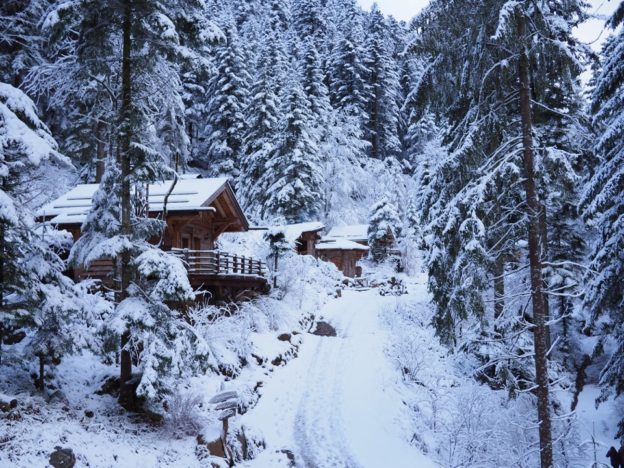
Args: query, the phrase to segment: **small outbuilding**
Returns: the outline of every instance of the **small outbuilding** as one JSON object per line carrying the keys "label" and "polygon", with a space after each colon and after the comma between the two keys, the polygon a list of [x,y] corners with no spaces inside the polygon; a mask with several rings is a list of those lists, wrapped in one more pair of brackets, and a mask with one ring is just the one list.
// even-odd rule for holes
{"label": "small outbuilding", "polygon": [[321,233],[325,227],[323,223],[314,221],[315,222],[309,222],[277,226],[271,229],[280,230],[284,232],[287,241],[294,245],[298,254],[316,256],[316,247],[318,242],[321,238]]}
{"label": "small outbuilding", "polygon": [[366,246],[368,245],[368,224],[358,224],[354,225],[335,226],[327,235],[327,239],[337,239],[346,240]]}
{"label": "small outbuilding", "polygon": [[342,271],[345,276],[352,278],[361,276],[361,268],[357,263],[368,254],[369,247],[353,241],[345,239],[338,239],[324,238],[316,245],[317,257],[322,260],[332,262],[338,269]]}

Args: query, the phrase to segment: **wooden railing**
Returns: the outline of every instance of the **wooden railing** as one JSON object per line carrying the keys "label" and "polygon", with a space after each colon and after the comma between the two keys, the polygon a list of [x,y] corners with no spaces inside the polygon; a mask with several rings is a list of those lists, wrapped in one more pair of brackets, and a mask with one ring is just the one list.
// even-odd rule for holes
{"label": "wooden railing", "polygon": [[195,250],[174,248],[170,252],[183,260],[188,271],[189,275],[246,275],[265,276],[267,270],[264,262],[250,257],[235,255],[217,250]]}

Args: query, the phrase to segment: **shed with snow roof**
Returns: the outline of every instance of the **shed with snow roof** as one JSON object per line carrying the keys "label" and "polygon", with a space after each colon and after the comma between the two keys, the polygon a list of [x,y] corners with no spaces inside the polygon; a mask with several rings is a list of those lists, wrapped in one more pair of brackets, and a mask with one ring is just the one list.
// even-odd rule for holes
{"label": "shed with snow roof", "polygon": [[365,246],[368,245],[368,224],[357,224],[353,225],[334,226],[327,235],[327,239],[339,239],[351,241]]}
{"label": "shed with snow roof", "polygon": [[295,248],[298,254],[303,255],[309,255],[316,256],[316,244],[321,238],[321,233],[325,227],[323,223],[317,221],[273,226],[265,229],[275,232],[283,232],[287,242]]}
{"label": "shed with snow roof", "polygon": [[368,254],[369,247],[353,241],[341,238],[331,238],[327,237],[322,239],[316,246],[317,255],[320,259],[334,263],[338,269],[342,271],[345,276],[353,278],[361,276],[361,267],[357,266],[359,261]]}

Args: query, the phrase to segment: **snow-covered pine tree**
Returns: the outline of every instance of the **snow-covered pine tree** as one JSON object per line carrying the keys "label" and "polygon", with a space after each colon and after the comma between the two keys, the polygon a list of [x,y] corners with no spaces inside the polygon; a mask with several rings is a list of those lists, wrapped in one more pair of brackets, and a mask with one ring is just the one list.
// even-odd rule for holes
{"label": "snow-covered pine tree", "polygon": [[329,88],[332,105],[336,108],[361,118],[364,123],[370,91],[367,79],[369,71],[366,65],[366,52],[363,44],[365,35],[363,30],[362,19],[358,16],[354,16],[349,19],[349,24],[338,38],[338,42],[333,48],[329,66]]}
{"label": "snow-covered pine tree", "polygon": [[[514,271],[525,267],[517,260],[530,253],[532,273],[533,315],[530,319],[541,332],[535,333],[536,375],[539,386],[539,414],[544,466],[552,465],[546,368],[545,308],[539,245],[542,236],[539,217],[541,210],[534,184],[543,176],[535,173],[533,160],[534,118],[537,125],[544,126],[543,116],[557,133],[573,135],[572,126],[560,125],[558,116],[534,111],[526,98],[528,71],[530,66],[536,107],[548,106],[545,97],[557,97],[548,90],[558,87],[570,101],[578,98],[577,87],[584,51],[571,31],[584,17],[582,2],[556,2],[540,5],[529,2],[488,1],[484,2],[432,2],[419,21],[429,25],[421,31],[420,44],[433,59],[427,72],[428,93],[434,92],[431,111],[449,118],[446,141],[449,156],[438,164],[431,180],[437,188],[425,190],[428,194],[438,193],[425,210],[428,223],[430,285],[438,311],[447,318],[437,322],[438,328],[451,343],[456,332],[454,316],[461,317],[462,311],[449,308],[456,293],[468,278],[448,274],[461,259],[466,258],[466,245],[460,235],[462,223],[475,215],[484,225],[483,250],[488,256],[462,271],[481,276],[485,267],[496,291],[494,310],[488,310],[483,298],[475,311],[485,311],[485,321],[477,315],[474,326],[486,333],[506,333],[505,328],[498,327],[504,311],[510,324],[521,325],[523,319],[505,298],[505,282],[499,280],[510,274],[507,265]],[[553,131],[536,148],[556,148],[568,158],[568,168],[573,166],[572,158],[581,152],[578,147],[571,151],[568,141],[552,139]],[[565,121],[583,120],[578,106],[569,107],[560,99],[553,108],[553,114],[567,114],[572,117]],[[557,78],[563,80],[554,86],[543,57],[549,57],[548,64],[557,63]],[[525,17],[531,36],[539,39],[523,50],[527,37],[520,27]],[[521,89],[523,112],[518,114],[517,84],[520,77],[524,80]],[[461,8],[464,15],[448,15],[456,8]],[[448,83],[448,77],[455,77],[456,83]],[[518,51],[519,55],[510,54],[510,50]],[[553,44],[566,44],[562,49]],[[524,250],[528,237],[530,246]],[[477,284],[478,276],[470,280]]]}
{"label": "snow-covered pine tree", "polygon": [[0,81],[19,88],[24,84],[24,80],[31,68],[41,62],[42,38],[38,28],[38,24],[47,7],[48,2],[44,0],[12,0],[0,3],[0,17],[2,21],[2,31],[0,31]]}
{"label": "snow-covered pine tree", "polygon": [[40,99],[44,99],[48,108],[47,116],[52,129],[62,143],[61,150],[82,170],[81,178],[86,181],[99,180],[103,173],[104,161],[115,152],[111,144],[111,135],[114,130],[115,79],[120,73],[120,55],[114,38],[107,34],[105,28],[92,27],[100,21],[106,21],[111,11],[99,12],[97,1],[91,2],[75,0],[70,2],[54,2],[44,16],[36,20],[41,26],[41,35],[47,46],[42,49],[42,61],[29,71],[27,89]]}
{"label": "snow-covered pine tree", "polygon": [[360,160],[366,153],[368,143],[364,140],[359,118],[355,116],[333,109],[327,116],[325,136],[320,143],[321,153],[324,157],[323,166],[323,173],[332,175],[325,178],[324,195],[325,204],[324,213],[324,219],[328,226],[338,225],[344,223],[357,223],[366,213],[361,212],[362,200],[365,199],[368,188],[361,183],[368,175]]}
{"label": "snow-covered pine tree", "polygon": [[[608,24],[616,31],[606,42],[601,53],[601,64],[595,80],[592,98],[592,106],[594,121],[599,134],[594,148],[601,162],[595,173],[588,179],[582,201],[584,217],[597,229],[597,238],[591,253],[590,273],[587,278],[588,286],[585,296],[585,305],[594,320],[609,316],[612,330],[611,334],[617,344],[611,358],[602,370],[600,381],[603,391],[601,399],[605,400],[610,396],[620,397],[624,392],[624,297],[622,285],[624,273],[624,100],[624,30],[621,26],[624,22],[624,1],[620,3]],[[619,422],[617,437],[624,439],[624,419]]]}
{"label": "snow-covered pine tree", "polygon": [[324,176],[321,170],[318,136],[310,110],[310,104],[301,85],[299,73],[293,71],[290,81],[287,86],[282,109],[283,120],[280,125],[280,134],[276,147],[266,165],[261,185],[266,188],[266,200],[263,206],[263,216],[281,217],[290,222],[297,222],[315,219],[322,213]]}
{"label": "snow-covered pine tree", "polygon": [[247,70],[237,30],[232,19],[228,18],[224,30],[226,41],[217,46],[216,57],[216,71],[208,84],[207,89],[208,98],[206,106],[206,114],[207,118],[204,131],[204,142],[195,163],[208,170],[212,175],[224,175],[236,178],[241,159],[242,141],[245,130],[245,121],[244,110],[247,105],[251,78]]}
{"label": "snow-covered pine tree", "polygon": [[274,37],[261,53],[258,77],[253,85],[249,104],[245,112],[247,118],[246,131],[243,138],[243,144],[240,173],[237,180],[237,193],[246,212],[256,219],[260,214],[262,203],[265,199],[265,189],[260,182],[265,171],[266,164],[274,151],[278,136],[280,112],[276,90],[282,78],[274,75],[280,70],[275,68],[274,54],[281,49],[275,45],[280,40]]}
{"label": "snow-covered pine tree", "polygon": [[302,60],[303,74],[303,88],[310,103],[310,111],[317,122],[318,127],[327,126],[328,114],[331,108],[329,100],[329,93],[324,80],[324,75],[320,58],[316,46],[312,40],[308,39],[305,43],[305,48]]}
{"label": "snow-covered pine tree", "polygon": [[307,41],[312,41],[317,49],[322,48],[328,27],[326,15],[324,9],[324,1],[318,0],[293,0],[292,13],[293,26],[299,37]]}
{"label": "snow-covered pine tree", "polygon": [[370,248],[369,256],[376,262],[382,262],[390,257],[391,251],[395,246],[395,242],[401,236],[401,221],[396,207],[388,199],[384,198],[372,206],[369,218],[368,227],[368,244]]}
{"label": "snow-covered pine tree", "polygon": [[43,391],[43,367],[49,359],[57,360],[72,348],[74,341],[70,331],[71,321],[77,321],[81,302],[73,300],[76,295],[72,281],[63,274],[65,266],[58,253],[69,247],[68,233],[46,232],[45,228],[35,222],[27,204],[31,193],[31,181],[34,169],[49,162],[68,164],[68,160],[57,152],[58,148],[47,127],[39,120],[34,103],[21,91],[6,83],[0,83],[0,351],[5,334],[22,326],[31,330],[26,350],[37,356],[40,362],[39,386]]}
{"label": "snow-covered pine tree", "polygon": [[389,33],[384,16],[375,4],[371,12],[367,32],[366,58],[368,90],[367,100],[367,118],[366,127],[367,139],[370,143],[370,154],[372,158],[383,159],[401,154],[401,145],[399,139],[399,109],[400,83],[397,62],[393,56],[394,50],[394,45]]}
{"label": "snow-covered pine tree", "polygon": [[[94,47],[95,40],[88,35],[74,35],[73,31],[95,31],[104,46],[99,55],[93,54],[94,63],[121,63],[121,68],[112,71],[110,78],[115,112],[111,124],[112,145],[117,157],[108,159],[102,185],[94,197],[94,207],[82,229],[83,236],[73,248],[72,260],[86,264],[97,258],[113,258],[116,264],[115,277],[117,284],[116,311],[108,326],[121,336],[120,371],[120,403],[127,407],[135,407],[135,387],[139,394],[154,400],[162,396],[167,387],[156,387],[153,380],[155,371],[159,372],[163,384],[173,374],[180,371],[181,366],[171,365],[173,358],[158,345],[159,336],[180,337],[177,358],[192,358],[203,353],[198,340],[184,340],[185,329],[181,319],[165,304],[190,298],[192,292],[180,261],[148,243],[148,239],[159,234],[163,228],[162,221],[147,217],[145,185],[172,173],[165,165],[167,143],[186,144],[186,140],[180,137],[180,128],[184,123],[182,102],[181,57],[188,57],[188,52],[183,44],[185,36],[195,30],[193,20],[204,18],[204,1],[181,2],[163,0],[152,2],[136,0],[112,4],[98,0],[76,0],[53,6],[45,21],[51,31],[65,38],[74,50]],[[143,372],[136,388],[132,381],[133,360]],[[161,293],[154,293],[150,285],[155,280],[168,288]],[[168,116],[172,125],[162,126],[163,115]],[[93,20],[102,27],[96,28],[89,26]],[[186,150],[182,147],[177,147],[181,155]]]}

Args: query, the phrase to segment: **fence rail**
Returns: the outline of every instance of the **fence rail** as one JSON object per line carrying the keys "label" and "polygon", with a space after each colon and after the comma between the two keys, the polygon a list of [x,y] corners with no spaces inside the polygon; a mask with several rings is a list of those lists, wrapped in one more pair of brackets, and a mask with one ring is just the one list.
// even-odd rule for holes
{"label": "fence rail", "polygon": [[170,252],[184,261],[189,275],[246,275],[265,276],[267,270],[264,262],[251,257],[235,255],[216,250],[195,250],[174,248]]}

